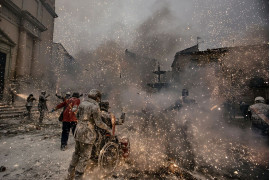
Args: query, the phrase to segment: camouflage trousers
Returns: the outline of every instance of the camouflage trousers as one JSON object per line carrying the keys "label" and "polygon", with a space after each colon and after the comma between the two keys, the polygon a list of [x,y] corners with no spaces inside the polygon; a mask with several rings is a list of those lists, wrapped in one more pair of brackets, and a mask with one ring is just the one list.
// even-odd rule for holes
{"label": "camouflage trousers", "polygon": [[76,173],[83,174],[85,171],[86,167],[90,161],[93,144],[87,144],[77,141],[76,142],[75,147],[75,151],[73,154],[69,169],[68,168],[68,172],[70,175],[75,173],[76,170]]}
{"label": "camouflage trousers", "polygon": [[40,111],[39,109],[40,114],[39,121],[39,123],[42,123],[44,117],[45,111],[45,109],[41,109]]}
{"label": "camouflage trousers", "polygon": [[26,106],[27,112],[27,114],[26,114],[29,120],[33,117],[31,117],[31,112],[32,106]]}

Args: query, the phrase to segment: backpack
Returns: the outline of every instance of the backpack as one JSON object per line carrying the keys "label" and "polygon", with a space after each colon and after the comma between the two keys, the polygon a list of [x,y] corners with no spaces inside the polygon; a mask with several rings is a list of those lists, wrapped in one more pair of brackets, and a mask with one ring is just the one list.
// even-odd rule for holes
{"label": "backpack", "polygon": [[63,116],[65,109],[64,107],[64,109],[61,113],[58,119],[61,123],[63,120]]}
{"label": "backpack", "polygon": [[64,112],[67,107],[68,105],[69,107],[70,102],[68,100],[69,104],[68,102],[67,104],[63,109],[63,110],[60,115],[58,119],[61,123],[63,120],[63,118]]}

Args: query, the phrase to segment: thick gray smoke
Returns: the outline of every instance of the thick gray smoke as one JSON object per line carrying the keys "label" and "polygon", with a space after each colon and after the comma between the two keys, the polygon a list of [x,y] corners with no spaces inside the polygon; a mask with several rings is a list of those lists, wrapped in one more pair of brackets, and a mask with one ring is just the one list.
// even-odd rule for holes
{"label": "thick gray smoke", "polygon": [[[209,3],[198,1],[117,1],[93,1],[87,2],[80,0],[65,4],[59,1],[58,10],[64,17],[57,21],[55,39],[61,41],[66,48],[73,54],[80,66],[77,70],[77,75],[73,81],[63,78],[61,83],[68,82],[66,88],[73,91],[87,92],[93,88],[101,89],[104,99],[110,100],[111,111],[119,115],[121,110],[127,113],[128,118],[124,126],[118,128],[119,134],[129,136],[131,143],[132,152],[131,157],[134,168],[141,170],[155,170],[164,165],[168,158],[175,159],[183,168],[199,171],[212,177],[227,178],[245,177],[245,171],[258,168],[257,164],[268,166],[268,148],[262,142],[263,140],[253,136],[249,131],[230,126],[225,120],[223,109],[212,108],[216,106],[220,108],[226,96],[220,97],[218,90],[223,88],[216,76],[213,67],[201,68],[195,73],[187,69],[181,76],[185,81],[176,89],[167,89],[154,94],[145,85],[156,80],[151,72],[156,68],[158,60],[166,70],[171,65],[175,52],[195,44],[197,36],[201,36],[205,41],[204,48],[239,45],[268,42],[268,35],[265,31],[268,27],[268,21],[265,21],[268,8],[265,3],[252,0],[246,1],[216,1]],[[195,105],[184,105],[179,112],[171,108],[177,100],[181,101],[181,90],[185,87],[189,87],[190,96],[197,100]],[[236,61],[233,54],[226,56],[227,67],[235,66]],[[249,75],[253,66],[247,62],[243,71]],[[268,70],[264,68],[264,76],[268,78],[267,74]],[[265,67],[264,63],[258,62],[259,66]],[[256,59],[263,55],[255,54]],[[246,18],[242,12],[251,18]],[[256,16],[260,20],[255,22]],[[255,12],[254,17],[250,14]],[[131,53],[127,55],[126,50]],[[240,59],[238,65],[242,64]],[[248,6],[253,5],[253,9]],[[258,36],[253,36],[259,32]]]}
{"label": "thick gray smoke", "polygon": [[[229,124],[224,107],[222,105],[223,102],[207,89],[205,90],[202,82],[195,77],[190,79],[194,83],[203,85],[190,90],[190,95],[196,98],[196,104],[184,104],[180,110],[169,108],[174,104],[176,100],[180,100],[180,93],[169,89],[150,96],[145,92],[139,90],[134,87],[129,87],[121,97],[121,102],[125,105],[124,109],[128,115],[128,119],[124,127],[119,127],[120,135],[127,135],[130,137],[132,150],[131,157],[133,161],[134,168],[144,171],[156,171],[165,164],[168,159],[173,159],[183,168],[199,172],[211,178],[225,179],[230,178],[247,178],[251,176],[267,177],[258,169],[262,168],[267,169],[268,159],[268,147],[267,140],[253,134],[248,128],[243,129]],[[200,69],[203,72],[211,71],[211,68]],[[247,175],[245,171],[251,171]],[[212,77],[213,82],[216,77]]]}
{"label": "thick gray smoke", "polygon": [[132,46],[135,52],[144,56],[153,57],[159,60],[159,61],[163,66],[168,67],[171,65],[171,61],[168,60],[168,57],[173,57],[174,55],[181,47],[182,42],[180,42],[181,37],[188,36],[188,34],[179,34],[179,32],[173,31],[169,31],[163,28],[168,26],[172,23],[174,23],[175,19],[172,13],[168,7],[163,7],[158,10],[150,17],[139,26],[136,31],[137,36]]}
{"label": "thick gray smoke", "polygon": [[[174,56],[177,51],[195,45],[197,36],[200,36],[204,42],[200,44],[200,48],[206,48],[263,43],[268,43],[268,6],[266,1],[257,1],[253,0],[243,1],[225,1],[203,2],[195,0],[193,1],[159,1],[153,0],[145,2],[143,1],[123,1],[113,2],[105,0],[99,1],[88,1],[81,0],[77,1],[57,1],[56,8],[59,16],[56,20],[55,36],[54,41],[60,41],[66,48],[76,59],[81,66],[77,71],[78,78],[62,77],[63,84],[71,79],[73,83],[69,83],[69,87],[73,84],[80,89],[88,89],[88,87],[93,87],[101,89],[110,89],[123,81],[130,81],[131,78],[134,84],[141,86],[145,85],[148,77],[149,83],[153,81],[153,77],[144,76],[146,71],[141,69],[145,69],[146,60],[138,57],[136,62],[127,63],[124,51],[127,49],[139,56],[157,60],[150,65],[149,72],[156,68],[156,63],[159,62],[164,70],[168,70],[171,65]],[[120,76],[127,77],[126,71],[132,75],[127,78],[118,82]],[[144,78],[146,79],[141,82],[139,81]],[[66,88],[62,88],[64,92]]]}
{"label": "thick gray smoke", "polygon": [[[166,64],[168,65],[168,60],[166,63],[166,57],[171,56],[176,52],[180,44],[177,40],[180,36],[173,33],[166,33],[158,30],[161,28],[160,22],[167,22],[167,20],[173,19],[172,15],[167,7],[162,7],[162,9],[158,9],[151,17],[147,19],[136,29],[137,35],[134,41],[127,46],[122,41],[112,40],[105,41],[94,50],[91,51],[87,50],[82,50],[76,53],[74,56],[81,66],[77,71],[78,73],[75,86],[76,87],[86,92],[90,88],[97,88],[102,90],[106,94],[110,94],[116,89],[123,88],[132,84],[141,88],[147,88],[146,84],[154,81],[155,79],[152,73],[157,67],[157,63]],[[63,82],[70,81],[70,79],[61,78]],[[125,51],[125,47],[130,47],[131,50]]]}
{"label": "thick gray smoke", "polygon": [[[72,55],[81,50],[92,50],[99,46],[102,42],[109,40],[121,41],[126,46],[130,46],[142,33],[149,32],[153,35],[159,33],[160,35],[169,33],[177,36],[176,41],[181,42],[179,45],[179,50],[195,44],[197,36],[203,37],[204,43],[201,45],[203,49],[246,44],[250,44],[268,41],[268,30],[269,20],[268,16],[269,12],[268,5],[268,1],[262,0],[230,1],[229,0],[223,1],[218,0],[212,1],[187,0],[183,1],[173,0],[167,1],[150,0],[145,2],[141,0],[133,1],[134,0],[126,1],[122,0],[112,2],[107,0],[93,1],[77,0],[79,1],[66,0],[68,1],[56,1],[56,9],[59,16],[56,20],[54,41],[62,43]],[[155,25],[151,24],[144,24],[148,18],[150,23],[152,18],[158,20]],[[143,23],[146,27],[139,32],[138,29]],[[153,14],[160,14],[160,18],[153,18]],[[172,59],[174,56],[164,57]],[[252,34],[257,36],[249,36]]]}

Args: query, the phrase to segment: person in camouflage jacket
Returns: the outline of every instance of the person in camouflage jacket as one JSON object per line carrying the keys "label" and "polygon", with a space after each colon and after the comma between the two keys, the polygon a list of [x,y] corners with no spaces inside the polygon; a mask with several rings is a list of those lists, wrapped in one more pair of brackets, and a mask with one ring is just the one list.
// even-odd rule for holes
{"label": "person in camouflage jacket", "polygon": [[111,132],[111,128],[106,125],[101,119],[101,114],[99,106],[99,103],[101,99],[101,94],[98,90],[94,89],[88,93],[88,99],[84,101],[79,105],[78,116],[78,123],[76,128],[74,137],[75,139],[75,151],[73,154],[71,162],[68,171],[68,175],[66,179],[73,179],[75,176],[75,179],[82,179],[86,167],[90,162],[90,158],[92,153],[92,149],[97,135],[95,131],[95,126],[105,130],[109,133]]}

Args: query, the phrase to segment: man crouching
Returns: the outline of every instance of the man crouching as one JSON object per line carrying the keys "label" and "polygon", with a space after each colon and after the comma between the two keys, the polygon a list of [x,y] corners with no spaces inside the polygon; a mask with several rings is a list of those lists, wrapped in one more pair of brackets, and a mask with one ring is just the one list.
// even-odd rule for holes
{"label": "man crouching", "polygon": [[95,89],[92,89],[88,95],[88,99],[84,101],[79,105],[78,116],[78,123],[76,128],[74,137],[75,139],[75,151],[73,154],[71,162],[68,170],[68,174],[67,179],[73,179],[75,176],[75,180],[82,179],[87,165],[89,164],[93,146],[97,136],[95,130],[95,126],[105,130],[109,133],[111,133],[111,129],[106,124],[102,122],[101,117],[100,109],[99,107],[99,103],[101,99],[101,92]]}

